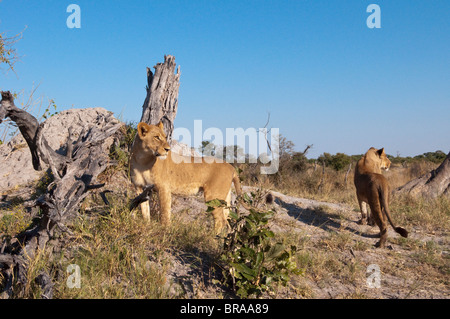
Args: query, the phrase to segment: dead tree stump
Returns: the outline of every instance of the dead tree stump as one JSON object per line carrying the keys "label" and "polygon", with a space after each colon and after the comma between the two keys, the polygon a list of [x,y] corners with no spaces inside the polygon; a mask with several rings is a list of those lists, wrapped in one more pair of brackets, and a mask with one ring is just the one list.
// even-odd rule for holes
{"label": "dead tree stump", "polygon": [[161,120],[164,125],[165,134],[169,143],[171,142],[174,125],[173,123],[176,116],[178,105],[179,79],[180,81],[180,67],[179,65],[175,74],[175,57],[167,54],[164,58],[164,63],[158,63],[154,67],[155,71],[154,75],[150,69],[151,68],[147,68],[147,94],[143,106],[142,116],[140,121],[149,124],[157,125]]}
{"label": "dead tree stump", "polygon": [[418,178],[413,180],[398,188],[394,190],[394,194],[409,194],[413,196],[421,196],[431,198],[435,198],[441,195],[445,195],[450,196],[450,151],[444,160],[439,167]]}

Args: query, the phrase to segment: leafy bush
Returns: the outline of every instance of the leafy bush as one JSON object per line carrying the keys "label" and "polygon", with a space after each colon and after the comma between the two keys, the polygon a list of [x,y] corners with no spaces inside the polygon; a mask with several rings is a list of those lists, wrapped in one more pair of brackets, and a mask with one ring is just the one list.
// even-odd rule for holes
{"label": "leafy bush", "polygon": [[[283,243],[274,241],[274,233],[269,229],[268,222],[272,218],[274,213],[271,211],[264,211],[254,207],[249,210],[249,214],[244,216],[239,216],[237,212],[232,210],[230,211],[231,223],[231,232],[225,237],[223,251],[221,255],[221,259],[225,264],[223,274],[228,283],[231,281],[233,290],[242,298],[254,296],[259,297],[262,293],[273,289],[273,284],[278,283],[285,285],[288,283],[290,274],[301,274],[302,272],[297,266],[294,257],[296,250],[296,246],[286,247]],[[224,201],[216,200],[206,202],[210,211],[217,207],[227,205]],[[252,198],[246,197],[244,200],[249,204],[257,202],[256,195],[252,193]]]}
{"label": "leafy bush", "polygon": [[338,171],[342,170],[348,167],[349,165],[352,161],[352,157],[349,156],[343,153],[337,153],[336,155],[332,155],[328,153],[323,153],[323,155],[319,156],[318,161],[320,162],[324,162],[326,166],[331,167],[335,170]]}
{"label": "leafy bush", "polygon": [[418,159],[425,160],[435,163],[437,163],[439,164],[443,162],[446,157],[446,153],[443,152],[439,150],[435,152],[427,152],[421,155],[415,156],[414,159]]}
{"label": "leafy bush", "polygon": [[119,167],[128,171],[130,153],[132,145],[136,135],[137,131],[137,126],[134,122],[130,122],[120,128],[119,133],[120,135],[118,143],[113,145],[110,150],[110,158],[111,158],[117,161]]}
{"label": "leafy bush", "polygon": [[295,171],[301,172],[306,170],[308,166],[308,160],[305,154],[306,153],[299,152],[295,152],[292,156],[291,162],[292,168]]}

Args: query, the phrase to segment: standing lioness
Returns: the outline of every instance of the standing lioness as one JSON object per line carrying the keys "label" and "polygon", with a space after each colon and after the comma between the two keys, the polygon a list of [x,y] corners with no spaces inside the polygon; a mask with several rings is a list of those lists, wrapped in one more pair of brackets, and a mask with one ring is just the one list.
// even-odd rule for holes
{"label": "standing lioness", "polygon": [[378,150],[372,147],[366,153],[357,163],[355,171],[354,182],[356,189],[358,202],[360,206],[362,216],[361,223],[365,224],[367,220],[367,213],[366,202],[370,207],[371,215],[370,217],[377,225],[380,229],[380,239],[376,246],[384,248],[387,237],[387,225],[386,218],[397,233],[404,237],[408,237],[408,232],[403,228],[399,227],[395,227],[391,219],[388,203],[389,203],[389,187],[387,179],[381,173],[381,169],[388,170],[391,163],[384,152],[384,148]]}
{"label": "standing lioness", "polygon": [[[239,178],[234,167],[227,163],[218,163],[214,162],[208,163],[202,158],[199,163],[195,162],[193,157],[185,157],[172,153],[164,132],[162,121],[157,125],[150,125],[142,122],[138,124],[136,137],[132,147],[130,163],[131,180],[139,194],[146,185],[154,185],[159,196],[161,215],[161,221],[163,225],[169,225],[171,216],[171,193],[182,195],[193,195],[203,189],[205,201],[216,199],[225,200],[229,206],[231,198],[231,184],[234,183],[238,195],[242,194]],[[213,212],[216,232],[220,232],[227,225],[228,208],[216,208]],[[144,219],[149,220],[150,216],[149,205],[148,201],[141,204],[141,208]]]}

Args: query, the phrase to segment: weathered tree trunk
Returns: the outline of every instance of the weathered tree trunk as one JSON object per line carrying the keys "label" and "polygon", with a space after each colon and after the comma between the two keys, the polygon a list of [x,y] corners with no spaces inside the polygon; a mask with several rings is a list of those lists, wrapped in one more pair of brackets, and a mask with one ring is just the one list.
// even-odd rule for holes
{"label": "weathered tree trunk", "polygon": [[[33,168],[38,171],[42,169],[36,144],[36,137],[39,126],[39,124],[35,117],[23,110],[18,108],[14,105],[13,96],[8,90],[7,92],[1,92],[2,100],[0,110],[0,122],[1,124],[4,118],[8,117],[15,122],[28,145],[32,156],[32,160]],[[43,146],[42,150],[51,155],[58,163],[57,169],[60,170],[65,164],[65,158],[56,153],[48,144],[44,137],[42,141]],[[41,159],[47,164],[49,164],[46,157]]]}
{"label": "weathered tree trunk", "polygon": [[147,94],[143,106],[142,116],[140,121],[143,122],[154,125],[162,121],[164,125],[164,128],[169,144],[171,141],[174,124],[173,123],[177,113],[180,72],[180,67],[178,66],[176,74],[174,73],[176,64],[175,63],[175,57],[168,55],[164,57],[165,61],[154,66],[155,71],[154,75],[150,69],[151,68],[147,68]]}
{"label": "weathered tree trunk", "polygon": [[404,185],[394,190],[394,194],[409,194],[415,196],[419,195],[430,198],[435,198],[443,194],[449,196],[450,196],[450,151],[447,156],[439,167],[420,177],[411,181]]}
{"label": "weathered tree trunk", "polygon": [[[32,228],[18,235],[15,241],[11,240],[9,245],[5,242],[1,245],[0,256],[0,270],[3,269],[4,283],[4,292],[8,296],[13,296],[13,281],[15,280],[19,289],[14,293],[16,297],[21,297],[28,278],[27,270],[29,261],[33,259],[39,249],[44,249],[56,230],[68,231],[66,225],[78,214],[78,208],[90,189],[103,186],[94,184],[98,175],[110,165],[108,155],[103,146],[105,140],[116,132],[122,124],[111,115],[100,114],[96,121],[83,129],[75,143],[71,140],[70,127],[66,156],[57,154],[48,144],[42,134],[46,121],[39,125],[36,119],[25,111],[17,109],[14,105],[13,96],[8,92],[1,92],[2,98],[0,106],[0,121],[8,116],[18,125],[32,152],[34,169],[41,169],[40,160],[48,164],[52,174],[53,180],[47,188],[47,192],[36,200],[35,205],[41,208],[42,215]],[[52,298],[52,285],[49,275],[41,272],[35,280],[41,284],[43,296],[47,298]]]}

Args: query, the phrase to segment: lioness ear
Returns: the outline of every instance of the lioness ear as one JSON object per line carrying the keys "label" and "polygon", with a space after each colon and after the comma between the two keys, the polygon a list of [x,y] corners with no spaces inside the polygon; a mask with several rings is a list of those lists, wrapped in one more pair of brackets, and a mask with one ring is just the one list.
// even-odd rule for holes
{"label": "lioness ear", "polygon": [[384,152],[384,148],[380,148],[382,149],[377,150],[377,153],[380,157]]}
{"label": "lioness ear", "polygon": [[163,130],[164,128],[163,122],[161,121],[160,121],[157,126],[161,129]]}
{"label": "lioness ear", "polygon": [[147,135],[150,129],[149,125],[148,124],[144,122],[140,122],[138,125],[137,130],[140,137],[143,138]]}

